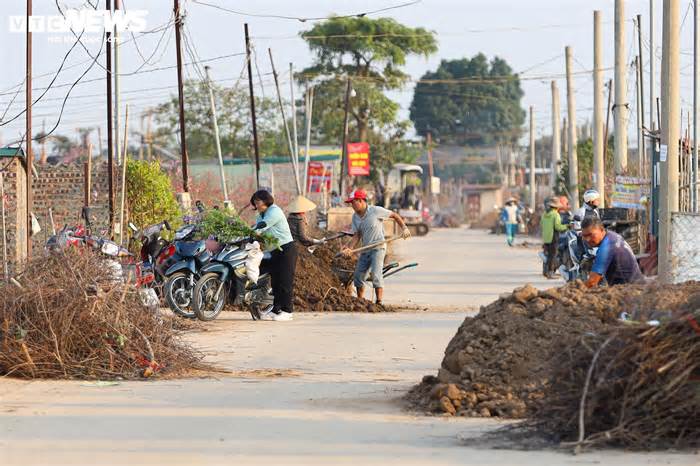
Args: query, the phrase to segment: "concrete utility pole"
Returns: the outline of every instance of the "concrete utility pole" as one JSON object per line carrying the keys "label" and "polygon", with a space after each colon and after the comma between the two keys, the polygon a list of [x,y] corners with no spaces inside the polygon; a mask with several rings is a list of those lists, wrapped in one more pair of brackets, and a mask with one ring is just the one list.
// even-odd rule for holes
{"label": "concrete utility pole", "polygon": [[307,89],[306,98],[306,105],[305,109],[306,117],[306,145],[304,167],[303,190],[305,196],[307,194],[308,182],[308,172],[310,157],[310,151],[311,131],[313,111],[314,90],[313,86]]}
{"label": "concrete utility pole", "polygon": [[603,106],[604,96],[603,69],[603,50],[602,27],[602,15],[600,11],[594,11],[594,101],[593,136],[593,149],[594,153],[593,162],[594,185],[596,190],[600,193],[600,208],[605,208],[605,154],[606,142],[604,139],[604,110]]}
{"label": "concrete utility pole", "polygon": [[[121,165],[122,161],[120,130],[120,105],[121,101],[120,96],[120,79],[119,74],[120,70],[119,49],[119,31],[115,23],[113,30],[113,34],[114,66],[113,70],[114,88],[114,125],[116,152],[116,159],[117,165]],[[121,6],[120,4],[121,0],[114,0],[114,10],[115,14],[120,10]]]}
{"label": "concrete utility pole", "polygon": [[679,84],[680,68],[680,9],[679,0],[664,0],[663,7],[663,36],[661,102],[661,153],[660,170],[659,221],[658,270],[660,279],[667,283],[671,282],[673,273],[671,250],[671,223],[672,213],[679,211],[679,142],[680,120],[680,88]]}
{"label": "concrete utility pole", "polygon": [[552,156],[551,163],[550,186],[552,190],[556,187],[559,165],[561,158],[560,121],[560,103],[558,86],[555,80],[551,81],[552,101]]}
{"label": "concrete utility pole", "polygon": [[228,208],[230,203],[228,196],[223,160],[217,116],[214,94],[210,74],[210,66],[204,66],[207,82],[207,86],[209,90],[210,102],[212,117],[212,124],[214,131],[220,174],[224,203],[225,207]]}
{"label": "concrete utility pole", "polygon": [[342,198],[344,195],[343,190],[345,167],[347,160],[347,148],[349,124],[348,120],[349,118],[349,110],[351,91],[352,90],[350,78],[348,76],[347,80],[345,97],[344,108],[344,120],[343,131],[341,163],[339,177],[339,189],[338,193]]}
{"label": "concrete utility pole", "polygon": [[562,138],[563,140],[562,145],[563,149],[563,153],[568,157],[568,146],[569,148],[568,142],[569,138],[568,127],[568,122],[567,117],[564,117],[563,121],[562,130]]}
{"label": "concrete utility pole", "polygon": [[[106,34],[106,82],[107,104],[107,158],[108,180],[108,191],[109,229],[110,235],[114,224],[114,168],[113,164],[114,158],[113,123],[112,76],[112,62],[111,39],[111,32],[107,29]],[[111,0],[106,0],[106,11],[111,13]]]}
{"label": "concrete utility pole", "polygon": [[180,135],[182,172],[183,180],[183,191],[189,194],[188,162],[188,158],[186,140],[185,115],[184,110],[184,97],[182,63],[181,38],[182,19],[179,0],[174,0],[174,16],[175,20],[177,69],[178,85],[179,117]]}
{"label": "concrete utility pole", "polygon": [[572,72],[573,64],[572,48],[568,46],[565,48],[566,62],[567,96],[568,116],[568,174],[569,192],[571,199],[571,206],[574,210],[579,208],[578,168],[577,149],[577,138],[576,115],[574,87]]}
{"label": "concrete utility pole", "polygon": [[[32,0],[27,0],[26,9],[26,79],[25,89],[26,91],[26,133],[25,137],[26,143],[26,188],[27,228],[26,242],[27,252],[27,259],[30,259],[32,254],[32,220],[33,198],[32,184],[33,178],[33,166],[34,156],[33,152],[32,101],[32,46],[33,44],[32,33],[30,29],[30,20],[33,13],[33,7]],[[5,202],[1,198],[0,202]]]}
{"label": "concrete utility pole", "polygon": [[529,185],[530,201],[529,203],[530,207],[533,211],[536,209],[537,193],[536,181],[535,166],[535,142],[534,119],[533,112],[534,114],[534,106],[529,106],[530,126],[530,142]]}
{"label": "concrete utility pole", "polygon": [[640,161],[639,177],[643,177],[645,173],[646,161],[646,141],[644,132],[645,124],[644,85],[644,66],[642,36],[642,28],[641,30],[642,19],[642,15],[637,15],[636,21],[637,25],[638,41],[638,58],[639,64],[638,71],[639,101],[639,106],[637,110],[639,114],[639,122],[641,130],[641,141],[638,145],[638,149],[640,153],[639,157]]}
{"label": "concrete utility pole", "polygon": [[285,115],[283,102],[281,96],[280,88],[279,86],[278,77],[274,63],[272,53],[270,48],[268,48],[272,71],[277,93],[278,101],[288,143],[290,154],[290,159],[294,176],[297,193],[300,196],[302,193],[297,166],[298,159],[296,158],[294,146],[287,119]]}
{"label": "concrete utility pole", "polygon": [[260,189],[260,161],[257,128],[255,105],[255,101],[253,85],[250,43],[248,25],[246,22],[244,25],[246,52],[247,69],[248,73],[249,89],[251,115],[252,125],[254,153],[255,157],[256,177],[256,189]]}
{"label": "concrete utility pole", "polygon": [[[292,135],[294,151],[294,164],[297,178],[299,178],[299,157],[297,123],[297,116],[295,96],[294,89],[294,80],[293,63],[289,63],[290,77],[290,88],[292,127]],[[298,194],[300,194],[304,191],[302,191]]]}
{"label": "concrete utility pole", "polygon": [[[655,109],[656,96],[655,93],[655,65],[656,61],[655,44],[655,0],[650,0],[650,9],[649,14],[650,18],[649,25],[649,39],[650,57],[649,61],[650,79],[650,103],[649,108],[650,124],[649,129],[655,131],[657,128]],[[648,160],[652,160],[651,156]]]}
{"label": "concrete utility pole", "polygon": [[638,145],[638,175],[641,179],[643,175],[644,157],[644,149],[643,139],[644,139],[642,118],[641,103],[643,96],[641,89],[641,80],[642,70],[639,55],[635,59],[636,85],[637,133]]}
{"label": "concrete utility pole", "polygon": [[624,0],[615,0],[615,103],[613,107],[615,119],[615,137],[614,144],[615,174],[624,174],[627,169],[627,131],[629,106],[627,100],[627,60],[625,46],[625,31]]}
{"label": "concrete utility pole", "polygon": [[693,64],[694,72],[693,114],[693,130],[692,147],[693,149],[691,187],[690,191],[692,212],[698,212],[698,193],[697,189],[698,173],[698,140],[700,135],[698,124],[698,100],[700,92],[700,65],[699,61],[700,47],[700,13],[698,9],[700,6],[698,0],[694,0],[694,60]]}

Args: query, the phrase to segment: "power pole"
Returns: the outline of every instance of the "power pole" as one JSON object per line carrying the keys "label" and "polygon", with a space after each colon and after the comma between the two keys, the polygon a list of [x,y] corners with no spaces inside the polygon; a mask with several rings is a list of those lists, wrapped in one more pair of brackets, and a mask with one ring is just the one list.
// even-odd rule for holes
{"label": "power pole", "polygon": [[562,130],[563,148],[563,152],[568,158],[568,146],[569,148],[568,139],[569,134],[568,131],[568,122],[567,117],[564,117],[563,121]]}
{"label": "power pole", "polygon": [[[296,178],[299,179],[299,156],[298,143],[297,120],[297,116],[295,96],[294,89],[294,83],[293,64],[289,62],[290,78],[290,88],[292,120],[293,148],[294,146],[294,162]],[[300,194],[304,191],[300,191],[299,194]]]}
{"label": "power pole", "polygon": [[314,89],[312,85],[307,91],[305,112],[306,114],[306,148],[305,153],[303,191],[305,196],[307,194],[308,180],[308,172],[310,157],[310,149],[311,131],[313,111]]}
{"label": "power pole", "polygon": [[348,132],[349,105],[351,90],[351,81],[348,76],[346,87],[344,107],[344,118],[343,135],[341,157],[341,163],[339,177],[339,191],[338,193],[342,198],[343,194],[343,186],[346,161],[347,161],[347,154]]}
{"label": "power pole", "polygon": [[643,175],[643,147],[643,128],[641,106],[641,102],[643,95],[641,92],[641,88],[640,83],[642,71],[638,55],[635,59],[636,85],[637,130],[638,146],[638,175],[641,179]]}
{"label": "power pole", "polygon": [[277,93],[278,101],[288,143],[290,154],[290,159],[296,187],[298,195],[302,194],[297,165],[298,160],[295,156],[294,144],[293,144],[287,119],[285,113],[278,80],[278,76],[275,67],[270,47],[268,50],[275,84]]}
{"label": "power pole", "polygon": [[577,149],[577,139],[576,116],[574,86],[572,72],[572,62],[573,60],[571,47],[565,47],[566,62],[568,121],[568,157],[569,193],[571,197],[571,206],[574,210],[579,208],[578,170]]}
{"label": "power pole", "polygon": [[212,115],[212,124],[214,131],[220,174],[224,203],[225,207],[228,208],[230,203],[228,196],[223,160],[217,116],[214,94],[209,72],[210,68],[209,66],[204,66],[207,82],[207,86],[209,89],[210,103]]}
{"label": "power pole", "polygon": [[551,163],[550,186],[553,191],[556,186],[558,176],[558,171],[561,155],[560,124],[559,126],[560,116],[560,100],[558,87],[556,81],[552,80],[551,82],[552,102],[552,156]]}
{"label": "power pole", "polygon": [[178,88],[179,112],[180,139],[181,149],[181,158],[183,182],[183,191],[189,194],[188,162],[188,158],[186,140],[185,115],[184,108],[184,98],[182,60],[181,39],[182,19],[179,0],[174,0],[174,14],[176,29],[176,50],[177,66]]}
{"label": "power pole", "polygon": [[642,19],[641,15],[637,15],[636,21],[638,37],[638,76],[639,98],[637,111],[640,128],[639,135],[642,139],[638,142],[639,160],[639,176],[640,178],[644,176],[644,171],[646,156],[646,141],[644,132],[645,124],[644,88],[644,68],[641,21]]}
{"label": "power pole", "polygon": [[615,150],[614,154],[615,162],[615,174],[624,174],[627,169],[627,139],[628,109],[627,97],[626,93],[627,89],[627,60],[625,46],[625,31],[624,0],[615,0],[615,103],[613,107],[615,119],[615,138],[614,142]]}
{"label": "power pole", "polygon": [[[113,30],[114,68],[113,78],[114,80],[114,129],[115,133],[116,161],[118,166],[120,166],[122,162],[122,156],[120,130],[120,81],[119,74],[120,70],[119,47],[119,32],[115,22],[115,25]],[[115,15],[120,8],[120,0],[114,0],[114,9]]]}
{"label": "power pole", "polygon": [[[109,230],[111,234],[114,223],[114,168],[113,163],[114,159],[113,122],[112,77],[112,66],[111,33],[108,29],[106,32],[106,82],[107,104],[107,158],[108,180],[108,190]],[[108,13],[111,12],[111,0],[106,0],[106,9]]]}
{"label": "power pole", "polygon": [[649,14],[650,18],[649,25],[649,39],[650,57],[649,61],[650,77],[650,104],[649,108],[650,124],[649,128],[652,132],[656,130],[656,116],[654,108],[656,100],[655,89],[655,65],[656,61],[655,44],[655,27],[654,23],[655,19],[655,0],[650,0],[650,9]]}
{"label": "power pole", "polygon": [[250,42],[249,35],[248,25],[246,22],[244,25],[246,52],[247,69],[248,73],[249,89],[251,116],[252,124],[254,153],[255,157],[256,177],[256,189],[260,189],[260,161],[258,140],[255,105],[255,101],[253,85]]}
{"label": "power pole", "polygon": [[604,138],[603,115],[604,86],[603,79],[603,49],[602,26],[602,15],[600,11],[594,11],[594,97],[593,146],[594,156],[593,161],[594,185],[596,189],[600,194],[600,208],[605,208],[605,154],[606,142]]}
{"label": "power pole", "polygon": [[679,84],[680,66],[680,9],[679,0],[664,0],[663,7],[663,36],[661,102],[661,146],[660,176],[659,223],[658,270],[660,279],[668,284],[672,280],[671,231],[671,225],[672,213],[677,212],[679,207],[679,172],[680,88]]}
{"label": "power pole", "polygon": [[693,113],[692,164],[692,173],[690,194],[692,211],[697,213],[699,211],[698,206],[698,193],[697,189],[698,175],[698,142],[699,136],[698,117],[698,97],[700,93],[700,65],[699,61],[700,45],[700,13],[698,9],[700,6],[698,0],[694,0],[694,60],[693,64],[694,72]]}
{"label": "power pole", "polygon": [[534,119],[533,112],[534,114],[534,106],[529,106],[530,126],[530,154],[529,169],[530,173],[529,179],[530,207],[533,211],[536,209],[537,193],[535,167],[535,142]]}
{"label": "power pole", "polygon": [[26,242],[27,244],[27,259],[30,259],[32,254],[32,220],[33,198],[32,184],[33,180],[33,139],[32,116],[32,46],[33,44],[32,33],[30,29],[30,20],[33,13],[33,7],[32,0],[27,0],[26,9],[26,82],[25,86],[26,94],[26,133],[25,137],[26,143],[26,188],[27,228]]}

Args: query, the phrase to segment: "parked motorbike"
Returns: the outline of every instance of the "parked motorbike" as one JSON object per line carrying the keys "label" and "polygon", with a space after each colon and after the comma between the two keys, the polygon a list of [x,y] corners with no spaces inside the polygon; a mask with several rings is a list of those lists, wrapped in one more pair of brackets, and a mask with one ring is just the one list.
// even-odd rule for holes
{"label": "parked motorbike", "polygon": [[175,247],[174,262],[165,272],[166,279],[163,290],[167,304],[174,313],[182,317],[191,318],[196,317],[192,305],[192,295],[196,283],[201,275],[199,270],[212,259],[214,253],[218,252],[218,245],[211,244],[207,247],[207,240],[194,241],[190,240],[196,230],[196,225],[187,225],[176,232],[174,243]]}
{"label": "parked motorbike", "polygon": [[[247,238],[239,238],[224,245],[220,252],[207,264],[202,267],[193,292],[192,307],[198,319],[205,321],[210,321],[215,319],[223,309],[227,301],[233,304],[246,306],[254,320],[261,320],[261,311],[273,304],[273,298],[271,294],[271,281],[269,273],[260,273],[256,281],[250,279],[251,263],[247,261],[253,261],[262,254],[257,244],[251,236]],[[258,228],[263,228],[265,224],[258,224]],[[259,267],[259,263],[251,265]]]}

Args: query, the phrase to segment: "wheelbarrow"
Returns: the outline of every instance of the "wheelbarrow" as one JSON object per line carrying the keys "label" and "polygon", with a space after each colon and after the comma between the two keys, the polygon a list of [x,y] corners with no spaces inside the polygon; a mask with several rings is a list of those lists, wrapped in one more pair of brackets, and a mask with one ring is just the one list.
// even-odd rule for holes
{"label": "wheelbarrow", "polygon": [[[383,266],[383,277],[386,278],[408,268],[412,268],[418,266],[418,263],[410,263],[402,266],[397,262],[393,262]],[[345,269],[338,267],[332,267],[332,269],[343,285],[347,287],[352,282],[354,274],[354,270]],[[371,281],[371,276],[367,279]]]}

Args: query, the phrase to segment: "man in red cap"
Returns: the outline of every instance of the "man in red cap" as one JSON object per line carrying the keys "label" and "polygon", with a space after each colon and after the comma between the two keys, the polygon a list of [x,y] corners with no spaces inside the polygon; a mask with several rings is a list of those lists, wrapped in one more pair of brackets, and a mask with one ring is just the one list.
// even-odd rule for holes
{"label": "man in red cap", "polygon": [[350,203],[355,213],[352,218],[352,232],[354,236],[350,246],[343,249],[343,255],[351,256],[351,250],[357,247],[361,240],[363,246],[377,244],[377,246],[362,253],[358,259],[354,275],[354,284],[359,298],[364,298],[364,285],[368,272],[371,272],[377,303],[381,304],[383,296],[383,267],[386,248],[383,223],[384,219],[390,218],[396,222],[402,230],[401,236],[405,239],[411,236],[401,216],[396,213],[379,206],[369,206],[367,202],[367,193],[361,189],[356,189],[345,202]]}

